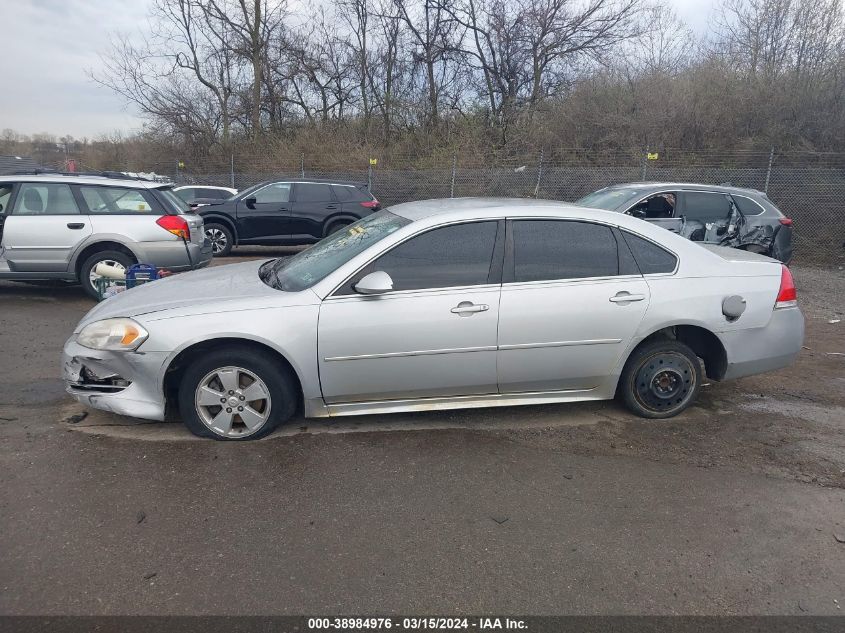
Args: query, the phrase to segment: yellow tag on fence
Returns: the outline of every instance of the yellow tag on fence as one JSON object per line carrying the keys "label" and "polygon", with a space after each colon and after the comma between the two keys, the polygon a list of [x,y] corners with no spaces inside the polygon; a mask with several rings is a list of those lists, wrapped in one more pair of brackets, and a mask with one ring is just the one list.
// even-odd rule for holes
{"label": "yellow tag on fence", "polygon": [[372,166],[376,166],[378,163],[378,159],[374,158],[370,158],[369,160],[369,164]]}
{"label": "yellow tag on fence", "polygon": [[648,154],[647,152],[647,159],[650,160],[658,160],[659,156],[659,153],[653,153],[649,152]]}

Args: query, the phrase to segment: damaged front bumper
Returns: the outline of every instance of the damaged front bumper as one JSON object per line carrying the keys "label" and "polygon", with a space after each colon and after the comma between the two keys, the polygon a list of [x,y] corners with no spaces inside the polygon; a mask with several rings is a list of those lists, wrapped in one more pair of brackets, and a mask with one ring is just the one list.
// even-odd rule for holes
{"label": "damaged front bumper", "polygon": [[161,379],[166,356],[166,352],[122,352],[95,350],[79,345],[74,334],[65,345],[63,353],[62,370],[67,392],[79,402],[90,407],[123,415],[154,420],[165,420],[165,402]]}

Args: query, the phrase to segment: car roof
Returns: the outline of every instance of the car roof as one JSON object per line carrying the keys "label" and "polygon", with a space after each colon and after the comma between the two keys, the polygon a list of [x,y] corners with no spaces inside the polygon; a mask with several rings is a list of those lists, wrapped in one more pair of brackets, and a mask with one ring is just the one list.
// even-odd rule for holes
{"label": "car roof", "polygon": [[315,178],[275,178],[277,179],[266,180],[255,184],[258,185],[278,183],[305,184],[324,184],[346,186],[352,186],[356,187],[367,186],[367,182],[347,180],[319,179]]}
{"label": "car roof", "polygon": [[540,209],[563,212],[563,216],[601,218],[618,223],[619,213],[581,207],[571,203],[550,200],[521,198],[488,198],[478,197],[471,198],[434,199],[400,204],[389,207],[389,211],[412,221],[418,221],[434,216],[447,214],[456,218],[464,217],[468,219],[480,217],[495,218],[502,218],[518,215],[530,216],[533,211]]}
{"label": "car roof", "polygon": [[21,173],[0,176],[0,182],[56,183],[115,186],[148,189],[162,188],[172,186],[170,182],[158,182],[128,177],[124,178],[112,176],[84,174],[35,174]]}
{"label": "car roof", "polygon": [[629,183],[621,183],[608,186],[604,189],[640,189],[645,193],[649,191],[653,191],[669,189],[691,190],[704,190],[725,193],[751,194],[765,197],[765,193],[756,189],[736,187],[729,185],[717,185],[701,183],[677,182],[631,182]]}
{"label": "car roof", "polygon": [[209,185],[201,184],[186,184],[174,187],[174,190],[180,190],[190,188],[200,188],[229,191],[236,190],[235,188],[226,186]]}

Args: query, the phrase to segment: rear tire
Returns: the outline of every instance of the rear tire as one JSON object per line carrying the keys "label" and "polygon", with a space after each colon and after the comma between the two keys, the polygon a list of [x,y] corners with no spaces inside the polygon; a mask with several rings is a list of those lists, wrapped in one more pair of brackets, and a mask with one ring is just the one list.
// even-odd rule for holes
{"label": "rear tire", "polygon": [[205,236],[211,241],[212,247],[212,253],[214,257],[224,257],[229,255],[234,245],[234,237],[232,232],[226,225],[217,223],[209,223],[204,226]]}
{"label": "rear tire", "polygon": [[122,266],[126,270],[135,263],[134,258],[121,251],[111,250],[102,250],[94,253],[85,260],[80,267],[78,280],[87,294],[96,300],[99,300],[96,284],[94,270],[99,263],[105,263]]}
{"label": "rear tire", "polygon": [[672,417],[682,412],[695,400],[702,380],[701,363],[693,351],[686,345],[678,341],[667,338],[653,341],[641,346],[633,352],[626,363],[620,378],[618,392],[627,407],[641,417],[659,419]]}
{"label": "rear tire", "polygon": [[182,420],[191,432],[198,436],[220,440],[244,441],[264,437],[290,418],[296,410],[298,399],[296,384],[289,371],[275,359],[249,348],[229,346],[207,353],[190,363],[181,380],[178,393],[178,403]]}
{"label": "rear tire", "polygon": [[343,220],[339,220],[331,223],[327,227],[325,232],[325,236],[331,235],[343,229],[351,224],[351,222]]}

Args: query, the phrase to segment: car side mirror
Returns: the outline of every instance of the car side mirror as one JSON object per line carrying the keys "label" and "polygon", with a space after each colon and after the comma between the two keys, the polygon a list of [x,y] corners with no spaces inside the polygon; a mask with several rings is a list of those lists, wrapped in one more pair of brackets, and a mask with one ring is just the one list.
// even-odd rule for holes
{"label": "car side mirror", "polygon": [[243,201],[247,208],[252,209],[254,209],[257,201],[258,200],[254,197],[248,197],[243,200]]}
{"label": "car side mirror", "polygon": [[383,271],[375,271],[365,276],[360,280],[354,284],[353,288],[357,293],[365,295],[376,295],[385,293],[393,290],[393,282],[389,274]]}

